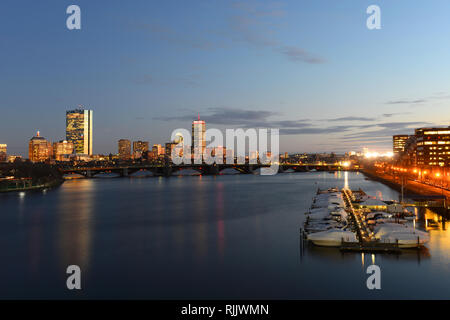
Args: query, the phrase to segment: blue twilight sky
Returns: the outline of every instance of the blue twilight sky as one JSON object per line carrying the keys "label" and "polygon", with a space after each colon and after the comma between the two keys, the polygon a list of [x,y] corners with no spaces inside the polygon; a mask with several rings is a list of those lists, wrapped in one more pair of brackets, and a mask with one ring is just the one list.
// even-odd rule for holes
{"label": "blue twilight sky", "polygon": [[[281,129],[281,151],[302,152],[358,150],[365,146],[379,150],[389,150],[393,133],[412,133],[415,126],[450,125],[450,40],[449,1],[309,0],[261,1],[203,0],[199,1],[95,0],[1,0],[0,5],[0,143],[8,143],[8,153],[27,155],[27,142],[38,131],[52,142],[65,138],[65,111],[81,105],[94,110],[94,153],[117,152],[117,140],[121,138],[149,140],[151,144],[167,142],[174,128],[190,128],[191,122],[198,114],[207,121],[207,127],[224,128],[277,127]],[[69,31],[66,27],[66,9],[72,3],[81,7],[82,30]],[[368,30],[366,8],[372,4],[380,5],[382,30]]]}

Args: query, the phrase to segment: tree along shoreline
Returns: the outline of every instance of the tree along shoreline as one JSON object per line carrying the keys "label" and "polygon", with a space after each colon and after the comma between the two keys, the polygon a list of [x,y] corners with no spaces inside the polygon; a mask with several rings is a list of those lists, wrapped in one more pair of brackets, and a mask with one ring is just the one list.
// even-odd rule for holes
{"label": "tree along shoreline", "polygon": [[44,163],[33,163],[29,162],[17,163],[0,164],[0,193],[9,192],[17,192],[31,190],[38,190],[59,187],[64,181],[63,177],[59,170],[55,167]]}

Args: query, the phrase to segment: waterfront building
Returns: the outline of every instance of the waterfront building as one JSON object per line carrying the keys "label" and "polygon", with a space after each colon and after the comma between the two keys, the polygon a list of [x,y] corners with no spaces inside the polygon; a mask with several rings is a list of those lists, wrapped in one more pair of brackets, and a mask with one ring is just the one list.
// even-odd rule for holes
{"label": "waterfront building", "polygon": [[22,160],[22,156],[16,155],[8,155],[7,160],[7,162],[12,163],[13,163],[17,160],[18,162],[18,160]]}
{"label": "waterfront building", "polygon": [[29,157],[30,161],[35,162],[43,162],[50,159],[52,155],[52,148],[51,143],[44,138],[40,136],[40,132],[38,131],[36,135],[37,136],[32,137],[29,142]]}
{"label": "waterfront building", "polygon": [[152,151],[156,153],[157,157],[158,156],[164,155],[164,146],[163,148],[161,144],[155,144],[154,146],[153,144]]}
{"label": "waterfront building", "polygon": [[0,162],[3,162],[7,161],[7,144],[0,144]]}
{"label": "waterfront building", "polygon": [[107,155],[97,154],[92,156],[92,160],[97,161],[106,161],[111,160],[112,156],[113,155]]}
{"label": "waterfront building", "polygon": [[450,126],[445,128],[419,128],[415,130],[415,133],[417,141],[417,147],[416,154],[418,166],[450,166]]}
{"label": "waterfront building", "polygon": [[67,161],[70,155],[72,154],[74,150],[74,146],[72,142],[69,142],[65,140],[53,143],[53,156],[56,161]]}
{"label": "waterfront building", "polygon": [[259,158],[259,152],[257,151],[250,151],[249,154],[249,159],[250,163],[257,162]]}
{"label": "waterfront building", "polygon": [[408,167],[413,167],[417,166],[417,138],[415,135],[411,135],[406,141],[404,146],[404,150],[400,155],[401,164]]}
{"label": "waterfront building", "polygon": [[393,152],[395,157],[397,157],[401,155],[401,153],[403,153],[406,142],[409,138],[411,136],[407,135],[394,135],[393,138]]}
{"label": "waterfront building", "polygon": [[118,151],[119,159],[122,160],[130,160],[131,156],[131,141],[126,139],[120,139],[118,142]]}
{"label": "waterfront building", "polygon": [[66,111],[66,140],[72,143],[74,147],[75,153],[79,154],[83,154],[92,155],[93,151],[93,110],[78,109]]}
{"label": "waterfront building", "polygon": [[227,151],[226,147],[222,146],[216,146],[218,147],[214,147],[213,155],[215,156],[219,156],[226,157]]}
{"label": "waterfront building", "polygon": [[134,141],[133,144],[133,157],[136,159],[141,158],[149,149],[149,142],[147,141]]}
{"label": "waterfront building", "polygon": [[203,153],[204,153],[206,146],[205,134],[206,130],[206,123],[198,117],[198,120],[194,120],[192,123],[192,148],[193,156],[199,158],[197,161],[201,161]]}
{"label": "waterfront building", "polygon": [[[226,159],[225,159],[227,164],[231,164],[235,163],[234,152],[234,150],[232,149],[226,149],[225,151]],[[229,162],[230,160],[231,162],[231,163]]]}
{"label": "waterfront building", "polygon": [[[173,142],[169,142],[165,144],[165,155],[167,159],[171,159],[172,153],[173,150],[177,147],[177,143]],[[180,153],[177,155],[180,156]]]}
{"label": "waterfront building", "polygon": [[145,156],[147,160],[152,161],[153,161],[158,159],[158,155],[157,152],[152,150],[153,151],[148,151],[143,155]]}

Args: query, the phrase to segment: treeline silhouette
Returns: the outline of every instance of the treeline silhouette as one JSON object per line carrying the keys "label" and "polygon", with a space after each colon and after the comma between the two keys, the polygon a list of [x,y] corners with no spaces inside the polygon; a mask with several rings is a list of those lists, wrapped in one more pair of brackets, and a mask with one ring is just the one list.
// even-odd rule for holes
{"label": "treeline silhouette", "polygon": [[8,177],[12,176],[15,178],[30,178],[36,183],[44,183],[62,180],[63,179],[62,175],[57,168],[45,163],[19,162],[12,163],[6,163],[0,164],[0,177]]}

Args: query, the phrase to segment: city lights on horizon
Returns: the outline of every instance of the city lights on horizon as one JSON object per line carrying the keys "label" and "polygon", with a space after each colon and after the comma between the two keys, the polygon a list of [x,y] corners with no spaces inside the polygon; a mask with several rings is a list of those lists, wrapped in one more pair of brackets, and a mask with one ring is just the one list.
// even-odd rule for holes
{"label": "city lights on horizon", "polygon": [[364,156],[366,159],[370,159],[383,158],[383,157],[387,158],[391,158],[394,156],[393,152],[371,152],[367,150],[368,151],[364,152]]}

